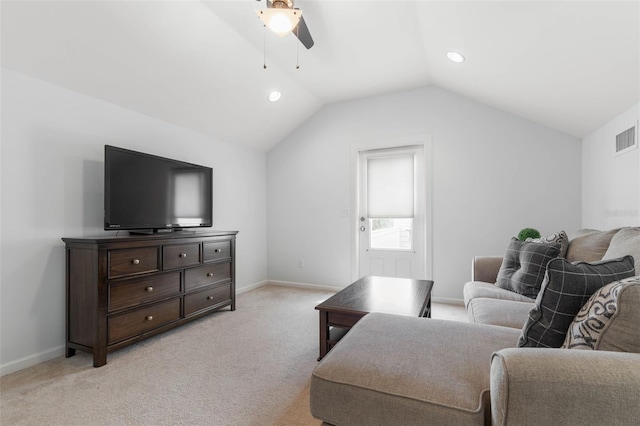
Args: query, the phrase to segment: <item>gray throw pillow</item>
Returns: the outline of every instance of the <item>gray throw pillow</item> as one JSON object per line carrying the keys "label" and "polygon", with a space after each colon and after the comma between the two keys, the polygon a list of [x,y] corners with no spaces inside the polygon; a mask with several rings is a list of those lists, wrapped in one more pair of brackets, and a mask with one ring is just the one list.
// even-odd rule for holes
{"label": "gray throw pillow", "polygon": [[620,229],[612,229],[614,230],[602,231],[582,232],[577,236],[571,240],[565,256],[567,260],[572,262],[577,261],[595,262],[602,260],[604,255],[608,248],[613,237]]}
{"label": "gray throw pillow", "polygon": [[594,263],[578,262],[574,264],[562,258],[553,259],[548,263],[545,278],[540,292],[524,326],[518,343],[518,347],[547,347],[558,348],[562,346],[570,325],[579,311],[593,294],[602,287],[612,282],[621,280],[635,275],[634,260],[632,256],[626,256],[622,258]]}
{"label": "gray throw pillow", "polygon": [[501,288],[515,292],[531,298],[535,298],[539,292],[544,278],[547,264],[550,260],[557,257],[560,251],[560,244],[554,244],[527,242],[520,241],[516,238],[512,238],[504,257],[497,278],[496,285]]}
{"label": "gray throw pillow", "polygon": [[632,255],[635,261],[637,272],[640,275],[639,267],[640,269],[640,227],[627,227],[619,230],[612,238],[609,246],[602,259],[602,260],[617,258],[627,255]]}

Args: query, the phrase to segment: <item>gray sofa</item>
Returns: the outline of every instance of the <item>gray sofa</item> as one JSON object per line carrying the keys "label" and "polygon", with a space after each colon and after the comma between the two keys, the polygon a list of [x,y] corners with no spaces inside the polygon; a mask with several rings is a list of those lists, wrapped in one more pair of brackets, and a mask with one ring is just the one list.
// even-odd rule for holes
{"label": "gray sofa", "polygon": [[[500,267],[503,260],[503,256],[475,256],[472,263],[471,281],[465,284],[463,291],[464,301],[468,316],[470,322],[484,324],[498,325],[521,329],[536,300],[502,288],[495,285]],[[632,255],[635,259],[636,268],[640,275],[640,228],[627,227],[608,231],[600,231],[589,229],[580,230],[569,239],[567,246],[564,250],[566,259],[571,262],[593,262],[621,257],[625,255]]]}
{"label": "gray sofa", "polygon": [[[330,425],[454,425],[621,424],[637,424],[640,417],[640,357],[638,353],[547,348],[517,348],[518,341],[534,300],[498,287],[494,284],[503,259],[493,257],[476,257],[473,262],[472,281],[465,285],[464,297],[470,323],[371,313],[358,322],[314,370],[311,381],[310,404],[312,415]],[[607,232],[581,231],[572,238],[566,251],[566,258],[593,262],[604,258],[615,258],[631,253],[640,265],[640,228],[623,228]],[[631,333],[640,333],[640,308],[630,311]],[[640,284],[624,294],[633,306],[640,306]]]}

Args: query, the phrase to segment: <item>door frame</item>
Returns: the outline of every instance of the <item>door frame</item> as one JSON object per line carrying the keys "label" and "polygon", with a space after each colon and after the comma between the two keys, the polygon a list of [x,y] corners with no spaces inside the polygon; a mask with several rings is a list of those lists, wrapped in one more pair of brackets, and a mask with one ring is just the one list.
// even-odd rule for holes
{"label": "door frame", "polygon": [[419,146],[423,147],[423,164],[425,180],[425,192],[423,210],[425,214],[425,234],[423,239],[425,275],[424,279],[433,280],[433,255],[432,208],[433,202],[432,179],[433,172],[432,163],[432,141],[430,135],[425,134],[385,140],[355,143],[351,144],[350,161],[350,201],[351,205],[350,224],[351,266],[351,282],[359,279],[359,230],[360,226],[358,206],[359,206],[360,153],[364,151]]}

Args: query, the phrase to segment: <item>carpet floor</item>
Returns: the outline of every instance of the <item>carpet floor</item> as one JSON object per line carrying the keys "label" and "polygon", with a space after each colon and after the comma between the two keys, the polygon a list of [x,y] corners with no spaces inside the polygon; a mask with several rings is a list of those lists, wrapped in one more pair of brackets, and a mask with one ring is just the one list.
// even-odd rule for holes
{"label": "carpet floor", "polygon": [[[314,307],[332,294],[332,292],[273,286],[266,286],[238,295],[236,312],[221,311],[178,328],[109,354],[107,365],[93,369],[91,355],[80,352],[70,358],[61,357],[0,378],[0,424],[7,425],[317,425],[321,423],[310,415],[308,398],[311,371],[317,365],[318,347],[318,314]],[[435,318],[465,320],[464,308],[457,306],[433,304],[432,311]]]}

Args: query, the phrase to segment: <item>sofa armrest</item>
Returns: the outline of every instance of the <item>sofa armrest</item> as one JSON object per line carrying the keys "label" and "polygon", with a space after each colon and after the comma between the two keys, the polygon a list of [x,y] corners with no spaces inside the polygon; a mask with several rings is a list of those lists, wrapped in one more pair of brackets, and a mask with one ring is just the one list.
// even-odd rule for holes
{"label": "sofa armrest", "polygon": [[636,424],[640,416],[640,355],[631,353],[539,348],[511,348],[502,350],[492,355],[490,380],[492,425],[562,424],[567,425],[602,424]]}
{"label": "sofa armrest", "polygon": [[495,283],[497,280],[497,275],[502,264],[503,256],[474,256],[472,263],[472,272],[471,281],[480,281],[490,283]]}

